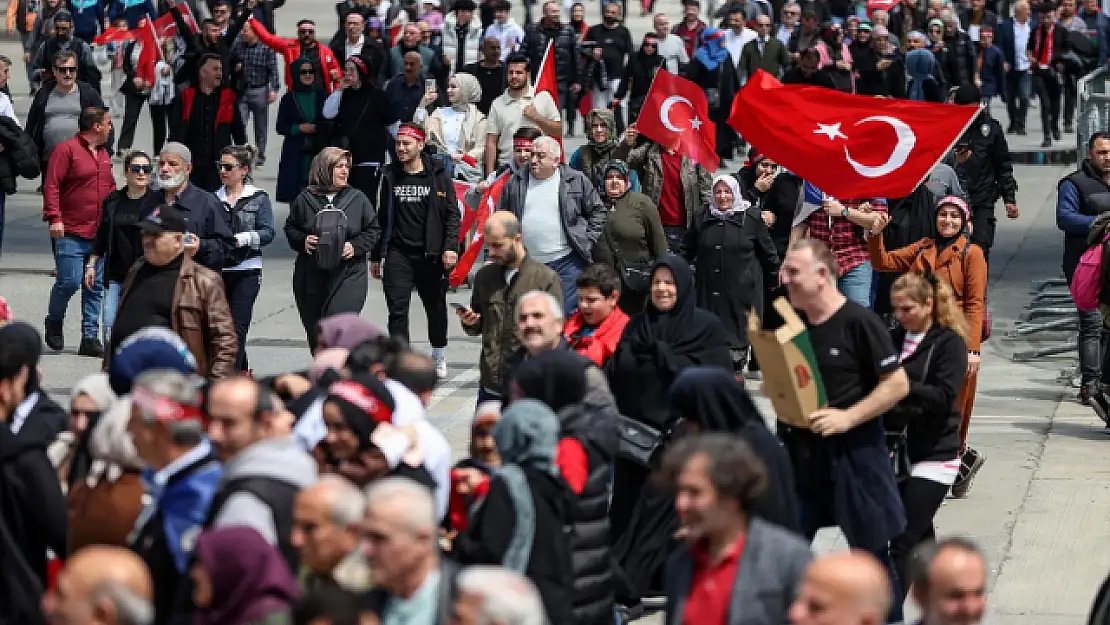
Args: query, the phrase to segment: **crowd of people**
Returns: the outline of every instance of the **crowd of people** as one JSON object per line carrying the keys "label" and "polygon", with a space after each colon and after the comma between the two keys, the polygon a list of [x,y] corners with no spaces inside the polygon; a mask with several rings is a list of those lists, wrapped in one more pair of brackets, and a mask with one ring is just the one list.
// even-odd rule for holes
{"label": "crowd of people", "polygon": [[[0,616],[19,623],[355,623],[612,623],[638,619],[650,596],[665,595],[667,623],[898,623],[911,593],[931,625],[979,622],[985,611],[987,561],[966,538],[937,539],[933,519],[946,497],[965,498],[986,457],[967,444],[983,344],[991,332],[986,283],[999,199],[1009,219],[1019,216],[1006,133],[1023,134],[1031,83],[1036,87],[1048,145],[1073,118],[1075,80],[1087,62],[1104,60],[1110,28],[1096,6],[927,2],[883,9],[849,2],[736,0],[717,8],[686,0],[675,24],[660,12],[636,49],[620,2],[603,2],[601,24],[588,26],[584,4],[525,3],[525,24],[513,20],[509,1],[344,0],[335,6],[341,26],[329,41],[317,36],[315,20],[298,17],[294,39],[275,35],[281,0],[10,1],[8,26],[21,31],[34,98],[24,123],[0,95],[0,182],[40,175],[56,273],[42,332],[19,320],[0,328],[0,465],[6,504],[0,508]],[[737,91],[760,68],[784,80],[869,95],[974,104],[1005,97],[1010,115],[1007,131],[984,109],[923,183],[906,198],[819,198],[815,211],[799,214],[808,183],[745,142],[724,122]],[[771,428],[744,385],[762,376],[748,337],[750,315],[772,328],[784,323],[772,303],[784,295],[804,319],[828,402],[811,414],[779,415]],[[314,361],[303,371],[255,377],[246,350],[267,247],[279,239],[276,203],[289,204],[281,232],[294,253],[292,295]],[[479,387],[468,452],[459,462],[426,411],[447,371],[448,275],[478,236],[484,257],[468,275],[469,303],[452,305],[463,332],[481,339]],[[704,88],[721,158],[745,157],[739,172],[715,172],[639,133],[635,123],[658,68],[682,74]],[[65,309],[81,290],[80,356],[102,359],[104,371],[75,385],[68,413],[46,396],[37,367],[42,348],[65,349]],[[1065,231],[1079,241],[1094,227],[1110,142],[1096,135],[1085,167],[1061,187]],[[1095,320],[1087,319],[1084,399],[1106,411]],[[170,14],[177,33],[163,36],[152,72],[140,38],[97,39],[141,27]],[[271,104],[281,145],[274,196],[252,179],[264,167]],[[854,552],[816,557],[809,547],[819,528],[838,526]],[[428,354],[410,349],[409,310],[414,289],[427,315]],[[360,317],[372,280],[380,280],[388,314],[383,329]],[[150,152],[135,147],[135,127],[145,105],[156,130]],[[533,87],[544,58],[555,65],[555,94]],[[575,135],[578,111],[587,143],[566,155],[561,139]],[[104,60],[110,59],[111,92],[101,95]],[[118,138],[107,106],[124,110]]]}

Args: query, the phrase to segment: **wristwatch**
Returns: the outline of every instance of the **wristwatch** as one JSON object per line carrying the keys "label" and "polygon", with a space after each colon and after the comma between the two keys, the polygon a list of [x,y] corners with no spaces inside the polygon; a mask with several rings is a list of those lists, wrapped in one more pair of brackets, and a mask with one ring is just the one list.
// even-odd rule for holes
{"label": "wristwatch", "polygon": [[844,207],[841,212],[841,217],[847,219],[849,216],[849,209],[848,207]]}

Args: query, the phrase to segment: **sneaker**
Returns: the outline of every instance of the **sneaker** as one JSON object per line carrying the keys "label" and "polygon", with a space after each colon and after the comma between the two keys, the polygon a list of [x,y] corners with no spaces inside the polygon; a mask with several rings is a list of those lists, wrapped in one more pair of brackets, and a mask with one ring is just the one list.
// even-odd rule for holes
{"label": "sneaker", "polygon": [[435,366],[435,372],[437,377],[441,380],[445,379],[448,375],[448,367],[445,357],[433,358],[433,362]]}
{"label": "sneaker", "polygon": [[255,165],[256,168],[261,168],[265,166],[266,160],[264,156],[260,156],[256,158]]}
{"label": "sneaker", "polygon": [[976,475],[986,460],[985,455],[969,447],[961,454],[961,466],[955,482],[951,489],[952,498],[965,498],[969,491]]}
{"label": "sneaker", "polygon": [[64,347],[64,341],[63,324],[61,321],[53,322],[50,318],[46,318],[44,324],[44,339],[47,346],[54,351],[61,351]]}
{"label": "sneaker", "polygon": [[1110,428],[1110,399],[1108,399],[1104,391],[1100,391],[1089,397],[1089,405],[1104,424]]}
{"label": "sneaker", "polygon": [[104,354],[104,349],[101,343],[98,339],[90,337],[83,337],[79,346],[78,353],[79,356],[83,356],[97,358],[103,358]]}

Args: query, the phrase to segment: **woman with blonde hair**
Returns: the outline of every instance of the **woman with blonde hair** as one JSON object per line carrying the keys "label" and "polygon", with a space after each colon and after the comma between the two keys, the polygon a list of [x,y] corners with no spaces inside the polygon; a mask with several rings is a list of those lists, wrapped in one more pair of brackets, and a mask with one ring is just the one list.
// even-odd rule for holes
{"label": "woman with blonde hair", "polygon": [[[949,285],[937,275],[907,273],[897,279],[891,289],[892,309],[901,326],[891,331],[894,346],[901,346],[900,362],[910,381],[910,393],[883,416],[907,521],[904,532],[891,541],[890,553],[900,579],[906,580],[910,555],[917,545],[934,537],[933,518],[961,469],[959,433],[961,418],[957,396],[964,383],[967,359],[965,338],[968,334],[967,323]],[[903,583],[903,600],[907,589]]]}
{"label": "woman with blonde hair", "polygon": [[366,258],[381,235],[376,212],[367,196],[348,184],[353,163],[351,152],[328,146],[314,158],[310,169],[309,184],[290,205],[284,231],[290,246],[297,254],[294,266],[292,285],[294,297],[311,350],[315,350],[317,338],[317,324],[320,319],[343,312],[361,313],[368,291],[368,264]]}
{"label": "woman with blonde hair", "polygon": [[484,160],[487,121],[485,115],[475,106],[482,99],[482,88],[476,77],[466,73],[457,73],[449,79],[447,88],[448,106],[440,107],[429,114],[426,107],[435,102],[438,96],[435,91],[427,92],[414,113],[414,121],[424,125],[428,145],[433,146],[440,155],[449,161],[449,170],[455,180],[477,183],[482,179],[482,164]]}
{"label": "woman with blonde hair", "polygon": [[985,455],[967,446],[967,432],[973,408],[981,356],[980,352],[986,307],[987,265],[982,249],[971,241],[969,229],[970,212],[965,200],[955,196],[946,196],[939,201],[936,209],[935,234],[901,248],[888,251],[885,247],[882,232],[891,219],[887,214],[880,215],[873,226],[868,245],[872,266],[878,271],[911,272],[934,275],[951,288],[956,306],[966,318],[967,330],[965,337],[967,352],[966,376],[957,402],[962,416],[960,425],[961,471],[952,489],[953,496],[959,498],[966,495],[974,477],[985,461]]}

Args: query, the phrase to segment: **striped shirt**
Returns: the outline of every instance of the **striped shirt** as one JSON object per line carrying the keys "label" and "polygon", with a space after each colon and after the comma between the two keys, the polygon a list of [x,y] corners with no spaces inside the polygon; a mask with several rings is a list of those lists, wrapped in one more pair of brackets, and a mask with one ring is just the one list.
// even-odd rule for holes
{"label": "striped shirt", "polygon": [[903,362],[919,349],[918,348],[926,333],[915,333],[907,332],[904,338],[899,358],[899,362]]}

